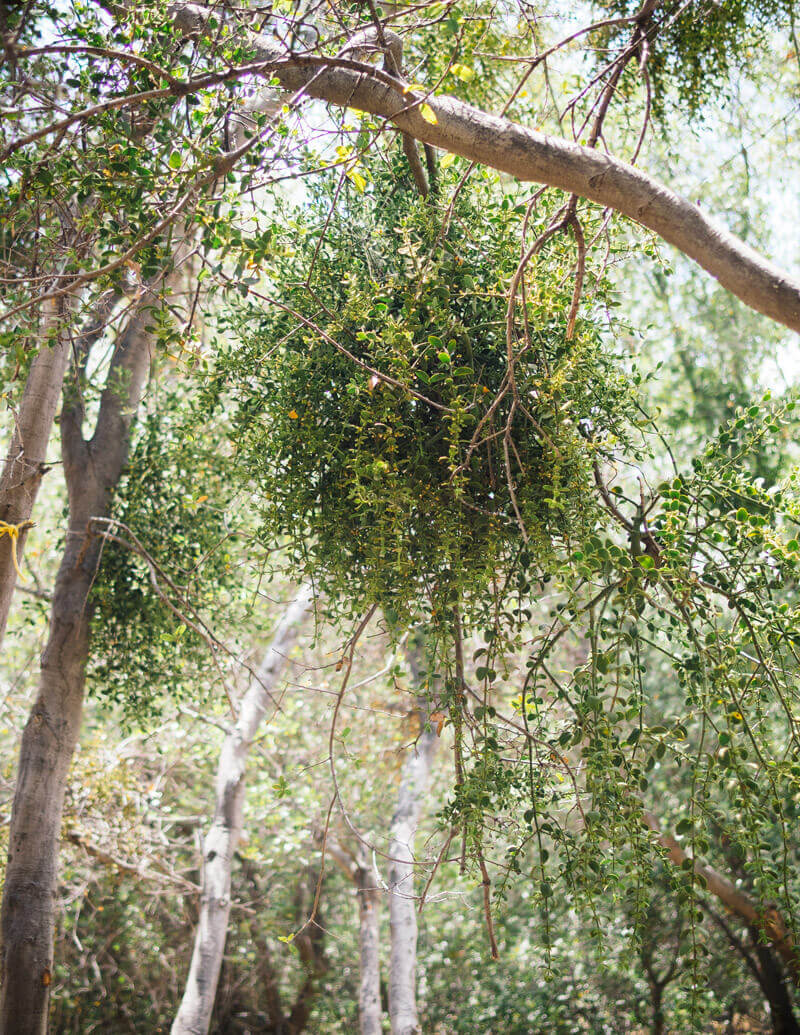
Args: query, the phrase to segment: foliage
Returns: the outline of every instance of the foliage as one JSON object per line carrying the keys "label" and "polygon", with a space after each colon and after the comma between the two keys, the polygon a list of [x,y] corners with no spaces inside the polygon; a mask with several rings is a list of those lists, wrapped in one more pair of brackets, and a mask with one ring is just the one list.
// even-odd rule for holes
{"label": "foliage", "polygon": [[[692,115],[696,115],[710,99],[730,90],[733,77],[745,71],[754,52],[763,47],[769,48],[772,35],[776,29],[790,30],[796,48],[794,0],[724,0],[712,4],[674,3],[659,5],[647,28],[650,50],[648,70],[653,82],[656,109],[663,114],[673,98]],[[600,0],[599,7],[610,15],[633,18],[644,6],[636,0]],[[630,39],[630,25],[611,30],[611,37],[627,46]]]}
{"label": "foliage", "polygon": [[[622,415],[631,409],[626,384],[590,321],[581,319],[571,340],[564,331],[571,295],[563,277],[563,252],[556,250],[538,266],[524,303],[516,304],[512,322],[513,377],[508,374],[506,286],[519,260],[515,244],[525,209],[510,196],[498,202],[487,185],[460,192],[453,217],[443,222],[444,210],[396,192],[392,175],[376,174],[374,191],[334,209],[321,237],[298,226],[295,253],[279,260],[286,287],[272,306],[243,306],[233,322],[242,342],[221,360],[214,380],[236,400],[233,421],[239,461],[262,496],[265,538],[283,537],[298,569],[357,612],[375,601],[405,625],[427,598],[434,611],[457,599],[467,620],[484,611],[489,588],[508,583],[524,549],[546,573],[562,544],[579,542],[595,525],[599,514],[585,490],[598,443],[621,433]],[[374,227],[366,239],[356,227],[366,218]],[[584,430],[590,426],[604,429],[591,444]]]}
{"label": "foliage", "polygon": [[[31,353],[57,333],[58,324],[32,304],[31,292],[55,291],[50,307],[66,316],[90,315],[106,290],[131,297],[174,265],[184,239],[198,237],[208,249],[243,250],[246,258],[259,252],[255,233],[243,247],[241,231],[221,217],[226,202],[234,202],[238,192],[214,191],[224,171],[219,163],[232,146],[231,96],[226,84],[247,55],[238,33],[220,29],[216,53],[209,55],[189,42],[176,41],[166,2],[116,7],[113,28],[100,4],[73,0],[66,4],[3,5],[3,22],[14,43],[0,69],[0,90],[10,103],[0,127],[2,195],[0,199],[0,264],[5,276],[4,319],[0,339],[8,379],[18,383]],[[242,160],[254,172],[268,148],[263,138],[267,115],[258,111],[248,117]],[[72,112],[92,111],[92,119],[68,119],[56,135],[63,93],[68,90]],[[70,298],[64,298],[63,285],[70,284]],[[219,73],[219,59],[229,71]]]}
{"label": "foliage", "polygon": [[[463,825],[478,846],[493,835],[499,811],[505,837],[517,832],[508,857],[509,873],[520,873],[528,849],[534,852],[538,902],[547,913],[557,885],[593,911],[595,900],[610,891],[629,901],[636,926],[646,916],[652,889],[653,860],[660,852],[641,822],[647,809],[664,816],[664,796],[680,780],[685,804],[672,820],[691,857],[718,859],[721,844],[736,852],[758,902],[780,902],[787,919],[796,917],[799,889],[790,868],[776,863],[776,854],[796,858],[791,834],[800,797],[794,742],[796,737],[798,648],[797,619],[791,588],[797,580],[797,498],[793,476],[779,488],[767,491],[752,481],[747,469],[752,452],[791,418],[794,402],[772,408],[767,400],[730,420],[694,461],[691,472],[659,487],[658,511],[630,527],[627,547],[604,535],[571,554],[554,580],[558,603],[540,629],[526,663],[528,674],[513,703],[524,731],[498,712],[490,695],[507,686],[498,672],[506,662],[492,634],[478,654],[485,706],[476,709],[472,726],[473,761],[442,816],[447,826]],[[694,901],[706,883],[689,862],[668,876],[692,927],[696,922]],[[568,663],[559,642],[573,629],[584,641]],[[518,762],[507,766],[514,743]]]}
{"label": "foliage", "polygon": [[235,487],[226,476],[227,458],[213,445],[174,390],[167,389],[139,427],[123,479],[114,502],[114,519],[109,530],[118,539],[106,543],[92,594],[93,626],[96,645],[89,674],[92,691],[108,703],[120,704],[127,719],[142,721],[159,712],[163,693],[194,696],[198,689],[197,671],[208,665],[215,649],[200,632],[203,621],[212,623],[231,606],[240,578],[234,532],[227,525]]}

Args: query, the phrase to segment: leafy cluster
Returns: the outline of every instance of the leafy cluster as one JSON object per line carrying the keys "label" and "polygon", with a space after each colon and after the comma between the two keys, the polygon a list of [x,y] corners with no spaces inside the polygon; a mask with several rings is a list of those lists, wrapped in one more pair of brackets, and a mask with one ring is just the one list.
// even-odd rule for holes
{"label": "leafy cluster", "polygon": [[222,608],[237,580],[235,544],[226,528],[226,511],[235,490],[226,476],[227,458],[209,443],[181,401],[173,395],[142,421],[114,504],[111,534],[118,538],[105,543],[100,569],[92,591],[94,641],[96,645],[89,674],[91,687],[103,700],[121,705],[126,716],[139,718],[158,712],[163,693],[178,696],[185,690],[195,696],[198,690],[197,670],[209,664],[210,646],[190,625]]}
{"label": "leafy cluster", "polygon": [[[736,414],[696,457],[690,469],[658,487],[648,519],[628,528],[627,542],[612,530],[587,538],[554,575],[558,601],[529,654],[527,679],[512,701],[526,737],[485,709],[475,711],[478,750],[444,817],[449,825],[467,821],[483,832],[500,807],[520,838],[509,854],[509,872],[518,873],[532,850],[538,898],[546,912],[556,881],[589,903],[612,885],[629,902],[633,919],[645,923],[657,849],[648,830],[648,809],[664,818],[664,796],[681,786],[682,810],[669,818],[686,849],[688,862],[668,872],[691,927],[698,923],[693,902],[706,885],[692,858],[745,873],[755,901],[778,903],[788,923],[797,913],[799,893],[792,866],[775,860],[796,858],[791,835],[800,807],[797,674],[800,657],[796,588],[800,567],[796,475],[773,487],[752,480],[754,456],[793,423],[794,401],[776,405],[767,398]],[[493,637],[488,637],[479,668],[485,694],[502,688],[501,662]],[[516,742],[520,761],[500,781],[493,771],[499,757],[508,759]],[[571,631],[584,640],[571,664],[562,642]],[[621,519],[626,507],[626,493],[618,492],[616,509]]]}
{"label": "leafy cluster", "polygon": [[[692,114],[696,114],[708,100],[728,90],[730,75],[745,68],[755,49],[769,44],[770,33],[776,29],[790,29],[794,38],[795,3],[791,0],[723,0],[713,3],[670,3],[658,5],[648,27],[650,46],[648,69],[654,85],[654,104],[663,113],[670,92],[674,90],[680,104]],[[599,6],[610,15],[632,17],[643,7],[637,0],[601,0]],[[627,45],[630,40],[630,25],[613,29],[612,35]]]}
{"label": "leafy cluster", "polygon": [[[236,399],[233,421],[240,458],[261,494],[266,536],[286,542],[297,566],[357,608],[377,601],[389,615],[408,620],[427,599],[434,607],[457,598],[466,612],[484,602],[488,585],[505,583],[524,549],[546,571],[561,543],[582,538],[599,520],[590,492],[592,458],[598,446],[586,429],[602,428],[597,442],[620,427],[628,390],[590,321],[580,321],[571,340],[565,331],[572,290],[563,253],[537,266],[523,301],[507,316],[508,284],[519,262],[516,241],[524,209],[508,198],[491,204],[485,187],[459,196],[455,218],[443,220],[443,211],[413,198],[393,196],[387,176],[371,196],[333,214],[321,233],[298,231],[296,283],[283,266],[285,289],[275,304],[244,306],[233,320],[241,342],[231,348],[217,375]],[[377,228],[365,242],[358,237],[354,207],[369,205]],[[512,324],[512,362],[509,366],[506,323]]]}

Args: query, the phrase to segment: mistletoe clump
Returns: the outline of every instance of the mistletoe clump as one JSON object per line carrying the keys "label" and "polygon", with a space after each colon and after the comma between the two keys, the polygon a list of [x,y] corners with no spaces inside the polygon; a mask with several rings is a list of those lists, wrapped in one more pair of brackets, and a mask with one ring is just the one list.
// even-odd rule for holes
{"label": "mistletoe clump", "polygon": [[208,666],[210,647],[203,633],[204,618],[227,609],[237,580],[237,561],[225,518],[232,491],[225,478],[227,459],[194,427],[190,412],[169,391],[137,427],[131,454],[114,503],[113,521],[97,530],[107,536],[91,599],[96,647],[88,675],[92,689],[108,703],[121,705],[126,722],[159,715],[165,692],[173,696],[198,689],[198,674]]}
{"label": "mistletoe clump", "polygon": [[248,306],[235,319],[240,344],[222,362],[218,382],[234,383],[234,422],[240,460],[261,491],[266,536],[286,542],[296,563],[333,595],[357,608],[377,601],[390,616],[406,622],[420,606],[458,598],[466,616],[486,600],[489,586],[501,587],[524,554],[545,571],[559,545],[586,534],[598,520],[591,492],[593,454],[625,408],[626,384],[605,353],[596,329],[584,320],[569,339],[565,328],[572,290],[563,253],[537,269],[508,317],[508,286],[517,266],[521,213],[508,198],[499,204],[482,190],[458,201],[457,217],[442,225],[442,213],[419,201],[373,199],[381,232],[360,240],[357,212],[337,213],[328,222],[324,241],[309,233],[282,263],[284,274],[287,260],[298,264],[297,285],[270,306]]}

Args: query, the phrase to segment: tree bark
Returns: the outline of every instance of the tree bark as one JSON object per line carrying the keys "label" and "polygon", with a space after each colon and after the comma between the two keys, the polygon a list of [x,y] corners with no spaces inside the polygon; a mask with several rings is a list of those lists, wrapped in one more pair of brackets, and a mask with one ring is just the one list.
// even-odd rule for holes
{"label": "tree bark", "polygon": [[[429,709],[423,706],[418,711],[422,730],[416,743],[403,764],[396,808],[391,825],[389,876],[390,946],[389,1000],[392,1035],[413,1035],[419,1031],[416,989],[417,912],[414,891],[414,841],[425,798],[430,782],[432,766],[438,743],[437,731],[426,728]],[[412,672],[416,675],[419,667],[412,651],[408,654]]]}
{"label": "tree bark", "polygon": [[112,496],[128,454],[130,425],[144,389],[150,364],[152,336],[145,328],[150,314],[141,310],[131,318],[116,347],[101,401],[95,433],[87,443],[82,436],[83,409],[78,390],[68,390],[62,412],[62,450],[69,501],[69,516],[66,544],[55,584],[48,641],[43,655],[38,695],[22,737],[17,780],[10,825],[8,860],[2,907],[2,1002],[0,1006],[0,1031],[5,1035],[42,1035],[46,1032],[53,957],[53,942],[59,838],[66,781],[81,722],[90,624],[89,595],[100,557],[101,541],[88,527],[91,517],[108,515]]}
{"label": "tree bark", "polygon": [[751,925],[749,929],[759,966],[761,987],[769,1005],[774,1035],[800,1035],[800,1026],[795,1016],[784,973],[770,946],[761,944],[759,930]]}
{"label": "tree bark", "polygon": [[0,474],[0,521],[20,527],[19,535],[14,543],[8,535],[0,536],[0,645],[4,637],[17,577],[17,567],[22,558],[30,520],[43,476],[47,471],[46,454],[71,352],[75,349],[82,351],[101,335],[118,296],[112,289],[100,298],[88,322],[78,335],[71,332],[64,298],[46,304],[46,311],[51,314],[43,323],[57,331],[50,344],[43,345],[32,361],[16,420],[11,443]]}
{"label": "tree bark", "polygon": [[359,988],[359,1035],[382,1035],[381,1014],[379,945],[380,891],[376,885],[374,876],[364,861],[357,866],[355,874],[359,912],[360,973]]}
{"label": "tree bark", "polygon": [[[314,921],[304,925],[293,941],[305,971],[305,977],[295,995],[293,1003],[282,1027],[275,1035],[299,1035],[306,1030],[318,984],[318,980],[326,968],[327,964],[324,953],[325,943],[325,927],[321,909],[318,905]],[[306,872],[306,879],[298,883],[296,902],[296,921],[300,924],[307,915],[314,897],[320,874],[309,867]]]}
{"label": "tree bark", "polygon": [[381,892],[369,867],[366,855],[361,847],[354,853],[344,850],[329,831],[326,843],[326,852],[333,859],[355,886],[359,915],[359,1035],[379,1035],[382,1031],[382,1011],[379,950],[380,946],[380,900]]}
{"label": "tree bark", "polygon": [[204,858],[200,914],[191,963],[183,998],[171,1030],[173,1035],[205,1035],[209,1029],[226,937],[230,910],[231,872],[234,853],[242,831],[246,763],[251,744],[269,705],[272,691],[280,679],[287,663],[287,656],[297,639],[300,623],[312,597],[310,586],[303,586],[279,623],[272,642],[241,703],[237,722],[225,738],[218,767],[214,817],[203,847]]}
{"label": "tree bark", "polygon": [[[717,224],[697,206],[631,165],[602,152],[530,130],[505,118],[495,116],[451,97],[404,92],[403,82],[366,64],[321,55],[293,54],[283,49],[272,37],[253,35],[254,61],[263,64],[263,75],[277,78],[282,88],[342,107],[352,107],[386,119],[406,135],[521,179],[557,187],[621,213],[650,230],[692,259],[747,305],[795,331],[800,331],[800,283]],[[169,7],[177,32],[196,38],[204,33],[210,7],[177,1]],[[386,28],[383,33],[388,49],[401,46],[401,38]],[[425,119],[419,110],[423,99],[427,107]]]}
{"label": "tree bark", "polygon": [[650,982],[650,992],[653,1015],[653,1035],[663,1035],[665,1022],[663,1006],[663,993],[664,989],[661,984]]}

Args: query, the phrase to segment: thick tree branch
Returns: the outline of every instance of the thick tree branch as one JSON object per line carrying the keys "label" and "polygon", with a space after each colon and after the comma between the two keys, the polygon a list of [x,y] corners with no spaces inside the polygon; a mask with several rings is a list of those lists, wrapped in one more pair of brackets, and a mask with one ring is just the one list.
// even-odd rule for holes
{"label": "thick tree branch", "polygon": [[[256,60],[265,75],[277,77],[282,87],[338,106],[352,107],[386,119],[402,132],[421,141],[507,173],[519,179],[560,188],[617,211],[649,229],[695,261],[747,305],[795,331],[800,331],[800,283],[724,229],[695,205],[640,170],[616,158],[570,142],[542,134],[447,96],[424,96],[411,92],[379,70],[366,67],[363,72],[343,67],[341,59],[289,54],[273,39],[259,35],[253,39]],[[208,10],[198,5],[176,3],[170,7],[177,29],[187,35],[201,35]],[[384,29],[389,47],[400,38]],[[424,100],[431,113],[424,118],[419,108]]]}

